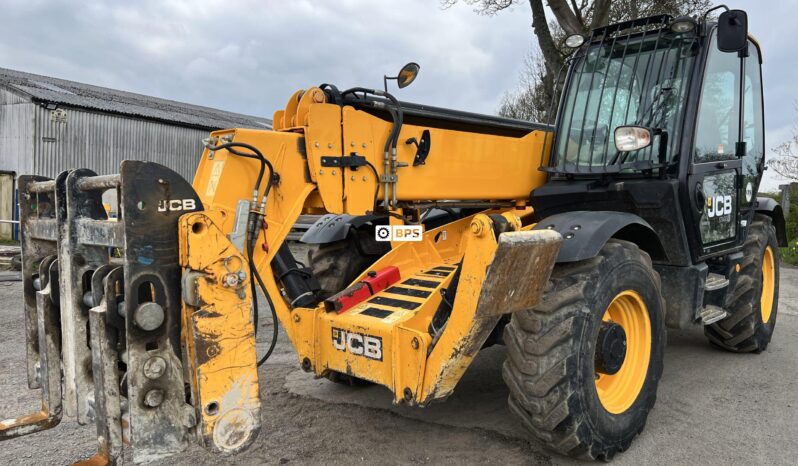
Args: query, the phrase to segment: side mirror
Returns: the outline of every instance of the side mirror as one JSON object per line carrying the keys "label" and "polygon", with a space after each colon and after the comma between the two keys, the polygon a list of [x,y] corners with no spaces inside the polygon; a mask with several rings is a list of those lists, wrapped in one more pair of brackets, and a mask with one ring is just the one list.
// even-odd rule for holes
{"label": "side mirror", "polygon": [[720,51],[725,52],[737,52],[745,49],[747,45],[748,31],[747,13],[742,10],[728,10],[720,15],[718,21],[717,46]]}
{"label": "side mirror", "polygon": [[616,149],[620,152],[628,152],[642,149],[652,144],[652,134],[650,129],[648,128],[637,126],[618,126],[614,132],[614,137]]}
{"label": "side mirror", "polygon": [[398,88],[402,89],[410,85],[416,78],[421,67],[416,62],[411,62],[404,65],[397,76],[393,77],[384,76],[384,89],[387,94],[387,80],[396,80]]}
{"label": "side mirror", "polygon": [[403,67],[400,71],[397,77],[397,85],[400,89],[404,88],[408,86],[414,81],[418,74],[420,67],[417,63],[411,62]]}

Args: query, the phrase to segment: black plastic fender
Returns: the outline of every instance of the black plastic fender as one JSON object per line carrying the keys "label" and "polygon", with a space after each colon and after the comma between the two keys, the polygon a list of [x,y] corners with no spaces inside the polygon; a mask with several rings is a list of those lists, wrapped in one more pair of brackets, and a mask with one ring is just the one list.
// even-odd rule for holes
{"label": "black plastic fender", "polygon": [[591,258],[597,255],[606,242],[611,238],[621,239],[635,243],[650,255],[652,260],[659,261],[666,259],[666,255],[659,237],[651,226],[644,220],[638,216],[630,213],[610,211],[574,211],[553,215],[543,219],[532,229],[537,230],[552,229],[560,233],[563,237],[562,245],[556,263],[575,262]]}
{"label": "black plastic fender", "polygon": [[314,223],[303,235],[300,239],[301,242],[308,244],[325,244],[346,239],[351,228],[357,228],[369,222],[382,217],[378,215],[371,215],[355,216],[344,214],[339,215],[335,214],[326,214]]}
{"label": "black plastic fender", "polygon": [[[357,216],[342,214],[327,214],[318,219],[301,237],[300,241],[307,244],[325,244],[346,239],[352,228],[358,229],[368,223],[387,224],[387,215],[372,214]],[[422,222],[426,229],[435,228],[461,218],[465,213],[459,209],[434,209]]]}
{"label": "black plastic fender", "polygon": [[773,199],[765,197],[757,197],[756,202],[756,212],[771,217],[773,224],[776,229],[776,234],[779,246],[784,247],[788,247],[788,240],[786,230],[786,223],[782,207],[778,202]]}
{"label": "black plastic fender", "polygon": [[303,235],[300,239],[301,242],[309,244],[324,244],[345,239],[347,236],[351,227],[350,221],[353,217],[349,215],[326,214],[314,223]]}

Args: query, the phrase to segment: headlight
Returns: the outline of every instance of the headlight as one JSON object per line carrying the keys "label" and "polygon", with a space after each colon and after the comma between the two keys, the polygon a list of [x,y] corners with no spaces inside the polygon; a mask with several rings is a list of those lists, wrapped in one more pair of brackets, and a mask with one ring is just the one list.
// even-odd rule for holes
{"label": "headlight", "polygon": [[620,126],[615,129],[614,134],[616,149],[621,152],[628,152],[645,148],[651,144],[651,132],[648,128],[637,126]]}

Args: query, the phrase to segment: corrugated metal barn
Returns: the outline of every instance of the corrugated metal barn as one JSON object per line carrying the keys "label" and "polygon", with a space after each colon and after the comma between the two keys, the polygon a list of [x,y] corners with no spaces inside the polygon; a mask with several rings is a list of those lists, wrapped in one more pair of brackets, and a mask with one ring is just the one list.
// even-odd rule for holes
{"label": "corrugated metal barn", "polygon": [[[267,129],[272,126],[269,119],[235,113],[127,92],[0,68],[0,220],[13,219],[16,214],[13,189],[15,176],[32,173],[52,177],[63,170],[79,167],[92,169],[99,174],[116,173],[121,160],[128,159],[155,161],[172,168],[191,181],[202,148],[201,139],[206,137],[210,131],[223,128],[238,127]],[[0,223],[0,239],[8,238],[12,232],[10,223]]]}

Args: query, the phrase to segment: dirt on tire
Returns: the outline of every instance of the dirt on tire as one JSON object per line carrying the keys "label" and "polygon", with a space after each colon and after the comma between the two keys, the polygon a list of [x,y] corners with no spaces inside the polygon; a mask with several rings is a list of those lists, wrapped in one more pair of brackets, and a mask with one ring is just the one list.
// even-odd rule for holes
{"label": "dirt on tire", "polygon": [[[503,367],[503,377],[510,391],[509,402],[510,409],[530,432],[550,449],[576,458],[610,460],[618,452],[625,451],[644,427],[648,414],[655,402],[658,382],[661,377],[665,344],[665,332],[660,278],[653,268],[649,256],[633,243],[611,239],[594,258],[574,263],[558,264],[552,273],[550,286],[541,303],[532,310],[515,313],[504,332],[508,355]],[[630,289],[639,293],[645,302],[651,324],[651,354],[644,382],[634,401],[628,409],[618,414],[612,414],[603,408],[596,391],[594,359],[596,338],[605,310],[619,292]]]}
{"label": "dirt on tire", "polygon": [[[758,353],[766,349],[771,339],[776,324],[779,289],[779,248],[775,229],[769,216],[757,215],[750,226],[743,250],[744,258],[739,275],[731,292],[731,302],[726,309],[730,316],[703,328],[705,335],[712,344],[728,351],[741,353],[752,352]],[[762,292],[762,264],[764,252],[767,246],[771,247],[775,260],[775,292],[771,315],[767,322],[762,321],[760,297]]]}

